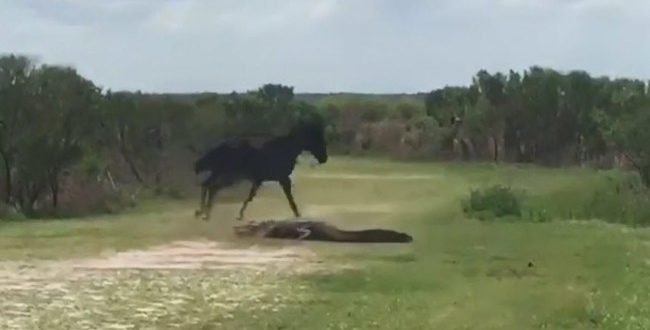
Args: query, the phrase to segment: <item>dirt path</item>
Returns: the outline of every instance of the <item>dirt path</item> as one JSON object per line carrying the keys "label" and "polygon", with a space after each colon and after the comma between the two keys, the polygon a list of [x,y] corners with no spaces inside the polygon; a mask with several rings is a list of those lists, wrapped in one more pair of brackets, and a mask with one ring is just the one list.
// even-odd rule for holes
{"label": "dirt path", "polygon": [[194,327],[202,322],[201,317],[210,316],[211,320],[228,320],[239,307],[248,310],[279,310],[287,301],[299,298],[302,287],[292,285],[288,275],[307,270],[315,259],[309,250],[298,247],[268,248],[234,248],[212,241],[178,241],[169,244],[146,249],[120,252],[108,252],[93,258],[57,261],[23,262],[0,262],[0,329],[105,329],[109,328],[132,329],[145,325],[150,328]]}
{"label": "dirt path", "polygon": [[246,249],[234,249],[218,243],[209,241],[178,241],[170,244],[139,251],[128,251],[114,254],[109,257],[80,260],[73,263],[74,269],[92,269],[96,270],[103,269],[227,269],[231,268],[262,269],[269,266],[280,267],[303,261],[312,254],[307,250],[294,248],[264,249],[254,247]]}
{"label": "dirt path", "polygon": [[142,250],[132,250],[121,252],[106,252],[98,257],[57,261],[44,261],[24,263],[10,262],[0,262],[0,290],[29,288],[45,280],[52,280],[59,277],[72,278],[87,276],[88,272],[98,271],[143,270],[249,270],[261,271],[270,268],[277,270],[293,268],[298,264],[305,265],[313,255],[309,250],[295,247],[287,247],[274,249],[254,247],[242,249],[228,247],[227,245],[205,240],[198,241],[179,241]]}

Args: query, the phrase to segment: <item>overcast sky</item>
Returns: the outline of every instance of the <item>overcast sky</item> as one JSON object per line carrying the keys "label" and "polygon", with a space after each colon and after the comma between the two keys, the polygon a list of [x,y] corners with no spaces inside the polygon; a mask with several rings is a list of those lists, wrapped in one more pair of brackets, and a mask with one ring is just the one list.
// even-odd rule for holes
{"label": "overcast sky", "polygon": [[583,69],[595,74],[650,78],[650,0],[286,0],[0,0],[0,53],[22,53],[37,56],[41,62],[72,65],[83,74],[105,88],[165,92],[228,91],[253,89],[267,82],[281,83],[295,86],[297,92],[409,92],[426,91],[449,84],[467,84],[476,70],[522,70],[534,64],[565,70]]}

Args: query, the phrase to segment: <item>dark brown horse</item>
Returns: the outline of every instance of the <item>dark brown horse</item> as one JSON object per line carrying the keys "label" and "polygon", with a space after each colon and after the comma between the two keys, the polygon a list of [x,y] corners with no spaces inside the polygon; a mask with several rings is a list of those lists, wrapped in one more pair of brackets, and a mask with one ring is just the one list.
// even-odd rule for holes
{"label": "dark brown horse", "polygon": [[210,175],[202,184],[200,207],[195,214],[198,218],[201,214],[204,221],[209,219],[214,198],[219,190],[243,181],[248,181],[252,183],[251,189],[240,210],[238,220],[242,219],[248,203],[252,201],[262,183],[268,181],[278,182],[282,188],[293,212],[296,217],[300,216],[291,191],[291,182],[290,175],[293,171],[298,157],[303,151],[309,151],[321,165],[326,162],[328,158],[323,125],[319,123],[311,123],[301,122],[293,128],[288,135],[275,138],[267,142],[257,149],[246,142],[241,142],[237,144],[223,144],[211,150],[195,162],[194,169],[197,174],[206,171],[211,171]]}

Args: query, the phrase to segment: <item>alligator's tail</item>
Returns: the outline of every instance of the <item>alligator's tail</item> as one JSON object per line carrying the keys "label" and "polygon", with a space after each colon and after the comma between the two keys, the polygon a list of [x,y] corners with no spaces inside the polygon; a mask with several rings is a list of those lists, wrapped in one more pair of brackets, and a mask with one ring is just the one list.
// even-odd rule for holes
{"label": "alligator's tail", "polygon": [[340,238],[336,241],[355,243],[408,243],[413,241],[413,239],[410,235],[403,233],[390,230],[380,229],[367,229],[369,230],[349,231],[341,231]]}

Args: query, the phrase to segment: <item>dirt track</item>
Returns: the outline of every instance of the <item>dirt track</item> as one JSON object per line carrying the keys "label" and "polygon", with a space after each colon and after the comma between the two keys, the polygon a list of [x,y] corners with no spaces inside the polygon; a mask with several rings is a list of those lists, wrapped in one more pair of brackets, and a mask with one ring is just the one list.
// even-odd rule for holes
{"label": "dirt track", "polygon": [[152,247],[144,250],[135,250],[113,253],[105,253],[101,256],[91,258],[57,261],[44,261],[29,263],[0,263],[0,290],[28,288],[41,281],[50,280],[58,277],[73,278],[81,276],[90,271],[109,270],[215,270],[223,269],[254,270],[260,271],[269,268],[278,270],[304,263],[312,255],[308,250],[295,248],[263,249],[253,247],[245,249],[234,249],[215,242],[203,240],[204,241],[177,241],[170,244]]}
{"label": "dirt track", "polygon": [[178,241],[171,244],[152,248],[142,251],[127,251],[103,258],[98,258],[76,261],[73,266],[76,269],[210,269],[244,268],[255,269],[262,269],[270,265],[277,267],[301,261],[308,255],[307,251],[294,248],[285,248],[274,250],[253,248],[245,249],[238,249],[228,248],[215,242],[205,241]]}
{"label": "dirt track", "polygon": [[287,284],[287,274],[309,270],[312,255],[308,250],[295,247],[274,249],[249,248],[237,249],[209,241],[179,241],[149,249],[107,253],[93,258],[55,261],[17,262],[0,262],[0,329],[54,329],[62,328],[85,329],[111,328],[134,329],[133,324],[165,324],[165,327],[200,323],[202,315],[227,318],[238,308],[249,310],[277,310],[287,300],[298,298],[301,288]]}

